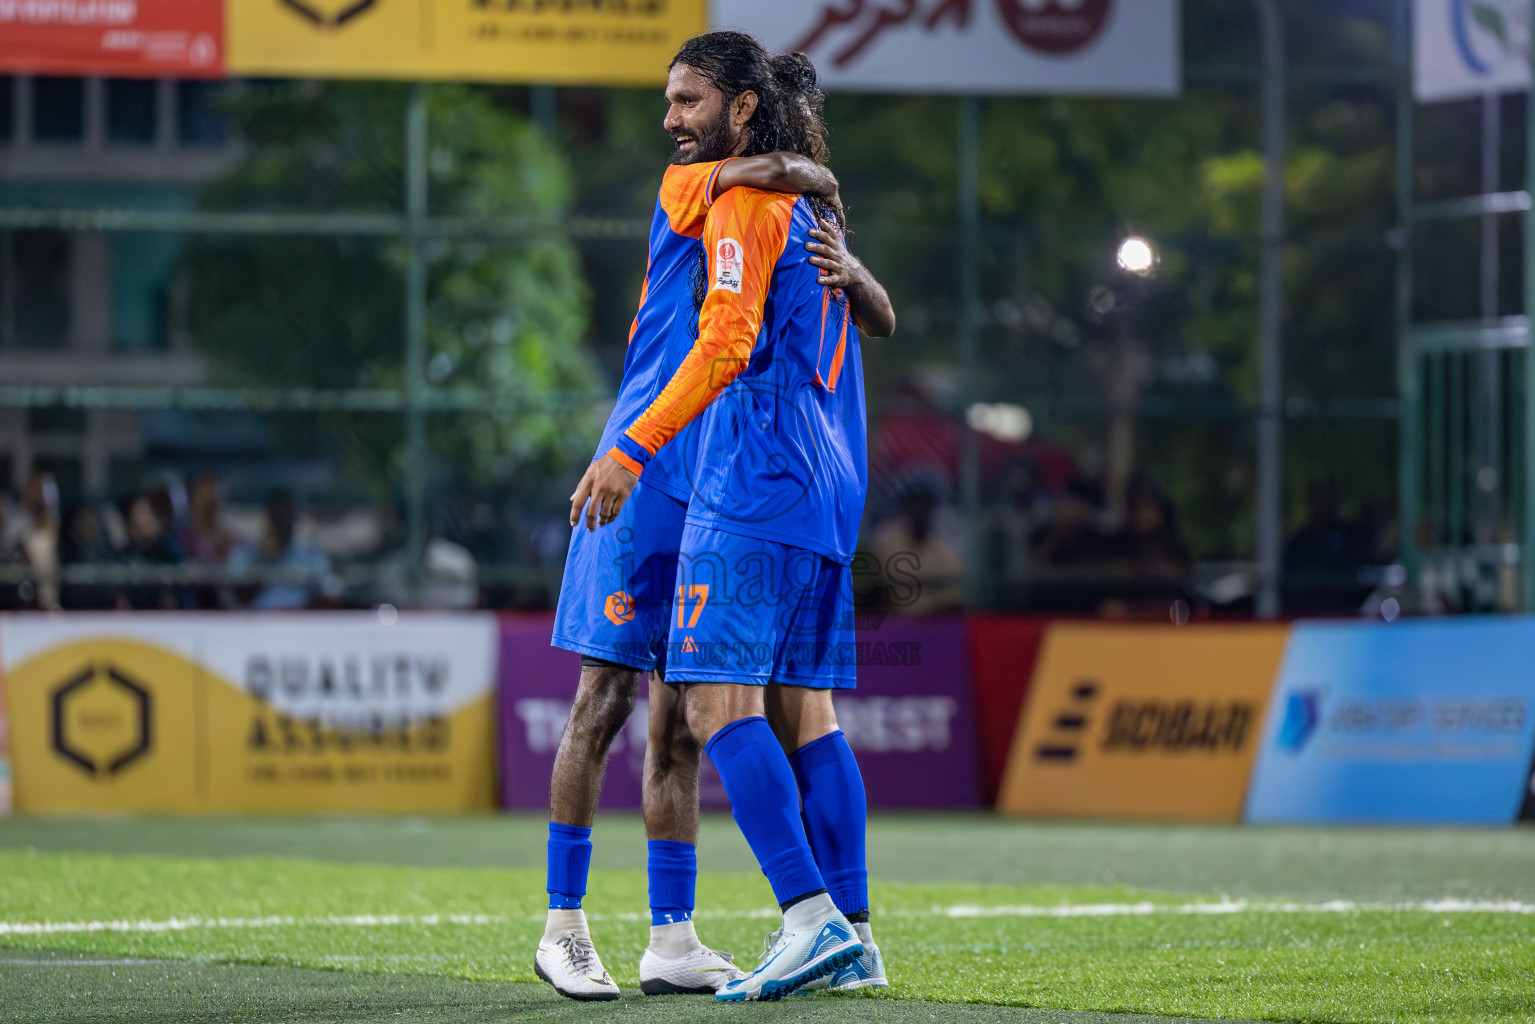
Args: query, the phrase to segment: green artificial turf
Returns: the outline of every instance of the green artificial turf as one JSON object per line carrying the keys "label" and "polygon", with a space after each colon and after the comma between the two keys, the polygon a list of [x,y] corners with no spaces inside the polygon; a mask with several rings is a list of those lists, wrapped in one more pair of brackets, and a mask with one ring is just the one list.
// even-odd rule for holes
{"label": "green artificial turf", "polygon": [[[1252,896],[1370,899],[1501,898],[1535,901],[1535,828],[1453,829],[1263,827],[1231,825],[1153,825],[1031,821],[973,813],[871,816],[867,832],[870,877],[893,881],[943,881],[1064,886],[1122,885],[1136,888]],[[518,814],[441,817],[312,816],[297,818],[0,817],[0,849],[32,848],[44,850],[209,857],[266,856],[409,865],[541,868],[545,859],[546,815]],[[603,812],[596,819],[594,868],[632,868],[644,864],[645,836],[639,815]],[[754,871],[753,857],[729,815],[713,814],[702,819],[698,847],[701,870],[708,872]]]}
{"label": "green artificial turf", "polygon": [[[1021,1005],[1057,1009],[1296,1021],[1535,1021],[1535,917],[1527,914],[1440,912],[1378,904],[1338,913],[1271,907],[1216,914],[1177,912],[1177,905],[1220,899],[1121,887],[984,885],[948,882],[882,882],[872,888],[876,933],[887,955],[893,986],[886,996],[806,998],[798,1020],[923,1019],[910,1005],[885,1014],[890,1000]],[[542,872],[536,869],[434,868],[274,859],[190,859],[12,850],[0,853],[0,945],[16,950],[51,949],[120,957],[330,969],[387,976],[392,986],[413,975],[510,983],[532,982],[530,962],[543,917]],[[759,874],[709,873],[700,878],[699,929],[706,941],[750,961],[772,923],[770,894]],[[587,902],[599,948],[620,984],[632,987],[648,924],[641,871],[594,870]],[[1152,910],[1138,916],[950,916],[1002,908],[1144,903]],[[17,930],[16,926],[44,922],[95,930]],[[694,1019],[723,1020],[705,1005]],[[486,988],[487,1007],[508,990]],[[19,970],[0,964],[0,983]],[[140,968],[123,967],[122,986]],[[442,980],[421,983],[438,992]]]}
{"label": "green artificial turf", "polygon": [[543,984],[465,982],[441,977],[323,972],[281,967],[115,959],[87,954],[36,953],[12,954],[0,950],[1,1021],[31,1024],[267,1024],[276,1020],[309,1024],[483,1024],[502,1021],[583,1022],[598,1018],[633,1024],[712,1024],[733,1020],[933,1024],[938,1021],[966,1024],[1174,1024],[1183,1019],[994,1006],[942,1004],[916,1000],[878,1000],[822,997],[743,1007],[721,1007],[703,998],[644,998],[632,993],[621,1002],[598,1007],[564,1000]]}

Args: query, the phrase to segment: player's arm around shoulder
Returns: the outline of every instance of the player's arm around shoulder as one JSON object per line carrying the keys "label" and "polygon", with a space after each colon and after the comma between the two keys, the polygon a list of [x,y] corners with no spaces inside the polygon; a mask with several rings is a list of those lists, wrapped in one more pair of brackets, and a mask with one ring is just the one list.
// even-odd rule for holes
{"label": "player's arm around shoulder", "polygon": [[724,162],[714,180],[712,199],[717,199],[731,189],[741,187],[773,192],[817,196],[831,206],[840,221],[842,209],[838,181],[828,168],[809,158],[786,152],[774,152],[752,157],[738,157]]}
{"label": "player's arm around shoulder", "polygon": [[848,298],[855,324],[864,336],[876,338],[889,338],[896,329],[896,317],[887,292],[870,271],[848,249],[843,232],[835,225],[821,219],[809,233],[812,239],[805,247],[811,254],[808,261],[819,269],[818,283],[826,287],[843,289]]}

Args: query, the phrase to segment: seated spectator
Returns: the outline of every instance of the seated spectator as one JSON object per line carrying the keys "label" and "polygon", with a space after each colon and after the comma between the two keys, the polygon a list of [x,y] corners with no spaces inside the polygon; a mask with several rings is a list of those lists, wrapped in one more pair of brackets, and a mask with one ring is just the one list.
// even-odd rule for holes
{"label": "seated spectator", "polygon": [[1134,575],[1167,579],[1183,579],[1192,571],[1193,561],[1177,526],[1176,511],[1171,502],[1149,478],[1138,474],[1129,482],[1126,497],[1126,524],[1106,540],[1106,554]]}
{"label": "seated spectator", "polygon": [[[13,531],[13,524],[7,514],[10,509],[9,501],[0,499],[0,568],[14,569],[27,566],[26,553]],[[8,579],[0,582],[0,610],[17,610],[35,607],[35,587],[30,580]]]}
{"label": "seated spectator", "polygon": [[[250,596],[249,604],[252,609],[268,610],[309,608],[320,593],[322,580],[331,570],[329,556],[295,537],[296,511],[291,492],[278,489],[269,495],[266,504],[266,524],[261,541],[237,545],[230,555],[229,566],[232,571],[241,572],[266,568],[304,570],[305,582],[284,582],[258,586]],[[241,588],[249,594],[252,588]]]}
{"label": "seated spectator", "polygon": [[[88,565],[110,565],[120,562],[120,555],[113,547],[101,517],[90,503],[80,503],[64,516],[64,528],[60,545],[60,561],[65,566]],[[62,585],[61,602],[67,610],[108,609],[115,606],[117,590],[113,586],[97,583],[66,583]]]}
{"label": "seated spectator", "polygon": [[33,472],[28,480],[23,498],[23,511],[20,535],[27,563],[38,573],[35,589],[36,606],[47,611],[61,608],[58,571],[60,531],[58,486],[50,473]]}
{"label": "seated spectator", "polygon": [[1069,481],[1055,497],[1050,519],[1035,531],[1030,545],[1032,560],[1037,567],[1048,569],[1078,568],[1099,563],[1103,560],[1105,538],[1100,528],[1106,500],[1102,486],[1093,480],[1079,476]]}
{"label": "seated spectator", "polygon": [[1031,572],[1030,541],[1036,530],[1047,518],[1049,500],[1033,460],[1018,456],[1003,469],[996,497],[983,515],[982,539],[985,545],[982,572],[991,582],[990,607],[998,609],[1021,607],[1027,600],[1027,586]]}
{"label": "seated spectator", "polygon": [[916,617],[934,614],[959,607],[963,598],[964,561],[958,544],[936,527],[938,497],[931,484],[915,483],[907,487],[902,513],[873,532],[872,547],[884,573],[886,602],[899,615]]}
{"label": "seated spectator", "polygon": [[1340,511],[1340,490],[1336,478],[1326,474],[1313,481],[1308,489],[1306,522],[1286,542],[1283,553],[1283,601],[1287,611],[1314,614],[1350,614],[1357,613],[1372,588],[1361,580],[1361,571],[1369,562],[1374,544],[1374,531],[1366,525],[1343,521]]}
{"label": "seated spectator", "polygon": [[203,471],[196,475],[187,487],[188,519],[178,532],[178,538],[189,559],[197,564],[220,566],[226,564],[235,542],[221,522],[221,493],[216,475],[210,471]]}
{"label": "seated spectator", "polygon": [[[128,533],[128,544],[123,553],[124,564],[148,567],[181,565],[185,560],[182,550],[171,533],[169,525],[149,494],[141,493],[129,498],[122,510]],[[136,583],[122,588],[117,606],[136,610],[173,609],[189,605],[185,595],[173,584]]]}
{"label": "seated spectator", "polygon": [[[221,495],[217,476],[210,471],[203,471],[194,476],[187,488],[188,515],[178,532],[178,539],[191,562],[202,566],[221,567],[229,561],[235,541],[221,520]],[[197,606],[206,609],[226,607],[234,603],[234,596],[228,589],[213,585],[201,585],[193,589]]]}

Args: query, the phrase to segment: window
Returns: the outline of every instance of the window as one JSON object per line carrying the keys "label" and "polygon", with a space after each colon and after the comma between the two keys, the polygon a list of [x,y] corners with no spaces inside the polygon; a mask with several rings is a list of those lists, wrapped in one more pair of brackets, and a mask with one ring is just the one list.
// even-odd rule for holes
{"label": "window", "polygon": [[14,274],[13,306],[11,312],[14,319],[9,334],[15,347],[27,349],[58,349],[67,344],[70,321],[69,289],[71,270],[71,255],[68,235],[60,230],[15,231],[10,237],[10,265]]}
{"label": "window", "polygon": [[136,79],[110,79],[106,83],[107,138],[113,144],[148,145],[155,141],[157,122],[157,84],[154,80]]}
{"label": "window", "polygon": [[168,288],[184,241],[179,237],[164,233],[119,232],[108,239],[110,258],[109,286],[111,297],[114,348],[123,351],[148,351],[165,349],[167,337]]}
{"label": "window", "polygon": [[79,434],[84,432],[86,428],[85,410],[77,407],[61,406],[33,406],[28,409],[28,431],[35,434]]}
{"label": "window", "polygon": [[222,145],[227,140],[227,123],[225,115],[219,108],[219,100],[222,94],[221,83],[189,80],[177,83],[178,126],[178,140],[183,145]]}
{"label": "window", "polygon": [[37,77],[32,81],[33,99],[32,136],[39,142],[80,142],[84,134],[84,82],[78,78]]}
{"label": "window", "polygon": [[7,143],[14,140],[14,98],[15,86],[13,77],[0,75],[0,143]]}

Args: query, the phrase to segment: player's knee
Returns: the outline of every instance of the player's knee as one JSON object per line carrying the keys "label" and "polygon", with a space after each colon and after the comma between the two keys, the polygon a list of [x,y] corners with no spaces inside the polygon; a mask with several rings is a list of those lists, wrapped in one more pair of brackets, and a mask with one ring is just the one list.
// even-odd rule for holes
{"label": "player's knee", "polygon": [[680,728],[672,731],[657,748],[658,754],[658,767],[667,774],[677,774],[686,775],[695,774],[700,763],[701,748],[687,728]]}
{"label": "player's knee", "polygon": [[695,742],[701,747],[705,747],[716,732],[727,723],[725,706],[718,699],[713,686],[688,686],[684,694],[684,714],[687,730]]}
{"label": "player's knee", "polygon": [[579,738],[592,741],[605,748],[621,731],[632,713],[637,695],[639,674],[633,670],[618,668],[585,668],[567,726]]}

